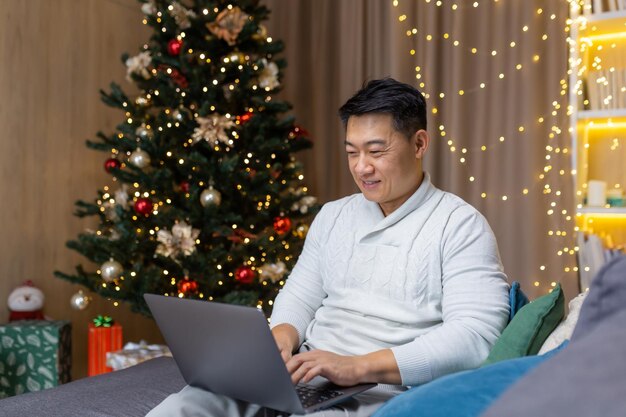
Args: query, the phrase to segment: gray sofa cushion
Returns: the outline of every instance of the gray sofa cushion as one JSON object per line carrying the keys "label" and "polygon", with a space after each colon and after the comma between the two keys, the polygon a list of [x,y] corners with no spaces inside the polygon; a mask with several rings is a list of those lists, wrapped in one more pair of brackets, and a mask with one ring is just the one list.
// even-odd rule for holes
{"label": "gray sofa cushion", "polygon": [[574,341],[588,334],[597,324],[610,317],[626,310],[626,256],[620,256],[609,261],[598,273],[582,306],[577,324],[574,330],[571,341]]}
{"label": "gray sofa cushion", "polygon": [[567,347],[529,373],[507,390],[481,417],[526,417],[530,416],[555,417],[622,417],[626,415],[626,299],[626,257],[620,257],[610,262],[599,272],[581,309],[580,316],[571,341]]}
{"label": "gray sofa cushion", "polygon": [[57,417],[142,417],[171,393],[177,392],[184,387],[185,383],[173,359],[168,357],[162,357],[147,361],[127,369],[83,379],[40,392],[25,394],[0,400],[0,415],[10,417],[36,416]]}

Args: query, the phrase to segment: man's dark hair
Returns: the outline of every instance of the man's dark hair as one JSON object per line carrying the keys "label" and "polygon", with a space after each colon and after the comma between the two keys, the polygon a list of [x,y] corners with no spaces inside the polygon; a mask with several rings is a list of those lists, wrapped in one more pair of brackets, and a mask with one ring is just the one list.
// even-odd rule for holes
{"label": "man's dark hair", "polygon": [[339,109],[339,115],[346,129],[348,120],[352,116],[358,116],[370,113],[380,113],[391,114],[393,121],[393,127],[407,137],[411,137],[418,130],[427,128],[427,109],[425,99],[421,92],[414,87],[397,81],[391,78],[385,78],[369,81]]}

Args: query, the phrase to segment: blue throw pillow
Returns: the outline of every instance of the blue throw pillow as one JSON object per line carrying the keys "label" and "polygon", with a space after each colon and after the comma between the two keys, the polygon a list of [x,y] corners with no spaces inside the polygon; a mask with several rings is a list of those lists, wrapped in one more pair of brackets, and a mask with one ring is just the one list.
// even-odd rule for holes
{"label": "blue throw pillow", "polygon": [[402,393],[389,401],[371,417],[477,417],[510,386],[520,378],[561,349],[567,342],[559,347],[541,356],[529,356],[503,361],[474,370],[464,371],[442,377],[431,382]]}
{"label": "blue throw pillow", "polygon": [[511,286],[509,295],[510,305],[510,310],[509,323],[518,311],[524,306],[529,303],[529,299],[522,291],[520,287],[520,282],[514,281]]}

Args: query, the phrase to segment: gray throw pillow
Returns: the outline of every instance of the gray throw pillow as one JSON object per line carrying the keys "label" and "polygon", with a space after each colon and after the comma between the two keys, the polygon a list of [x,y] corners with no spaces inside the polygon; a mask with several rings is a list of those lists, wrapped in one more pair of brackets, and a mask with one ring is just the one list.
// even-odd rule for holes
{"label": "gray throw pillow", "polygon": [[571,341],[574,341],[583,336],[587,333],[599,323],[610,316],[618,314],[626,309],[626,256],[621,256],[613,259],[603,266],[598,273],[593,281],[588,294],[582,306],[577,324],[574,330]]}

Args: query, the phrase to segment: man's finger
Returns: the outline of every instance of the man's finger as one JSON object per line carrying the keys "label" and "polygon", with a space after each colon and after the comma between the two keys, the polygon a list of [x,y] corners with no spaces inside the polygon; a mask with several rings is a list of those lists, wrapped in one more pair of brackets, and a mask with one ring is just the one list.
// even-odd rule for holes
{"label": "man's finger", "polygon": [[298,364],[298,366],[291,372],[292,382],[295,384],[299,383],[302,379],[304,377],[314,364],[312,363],[306,362],[302,362]]}
{"label": "man's finger", "polygon": [[290,352],[287,350],[281,350],[280,353],[282,358],[286,365],[288,363],[292,356]]}
{"label": "man's finger", "polygon": [[292,383],[294,384],[294,385],[299,383],[301,380],[306,371],[301,368],[303,367],[301,367],[299,368],[291,374]]}
{"label": "man's finger", "polygon": [[291,357],[287,363],[286,361],[286,367],[289,373],[292,374],[293,374],[295,370],[299,367],[299,363],[297,361],[297,355]]}
{"label": "man's finger", "polygon": [[317,365],[309,369],[301,380],[302,382],[307,383],[317,376],[318,376],[322,375],[323,369],[322,365]]}

